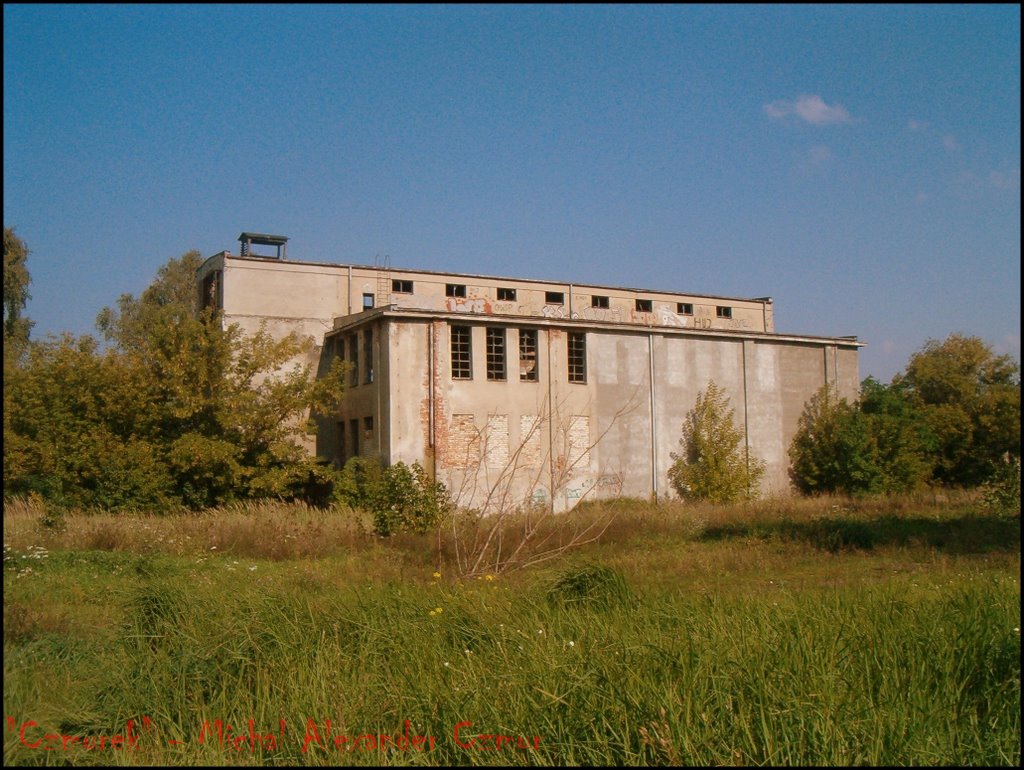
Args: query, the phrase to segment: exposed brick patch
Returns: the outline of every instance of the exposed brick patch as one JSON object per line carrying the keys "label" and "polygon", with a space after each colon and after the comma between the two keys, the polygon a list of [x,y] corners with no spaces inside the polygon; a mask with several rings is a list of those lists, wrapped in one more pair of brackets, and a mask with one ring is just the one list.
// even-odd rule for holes
{"label": "exposed brick patch", "polygon": [[488,467],[499,469],[505,468],[509,462],[509,424],[508,415],[490,415],[487,420],[484,441],[485,461]]}
{"label": "exposed brick patch", "polygon": [[444,447],[445,467],[455,469],[471,469],[479,466],[481,453],[482,435],[475,425],[474,414],[453,414],[448,430],[448,438]]}
{"label": "exposed brick patch", "polygon": [[519,464],[525,467],[535,468],[540,466],[542,461],[542,437],[543,423],[539,415],[520,415],[520,432],[519,437],[520,447]]}

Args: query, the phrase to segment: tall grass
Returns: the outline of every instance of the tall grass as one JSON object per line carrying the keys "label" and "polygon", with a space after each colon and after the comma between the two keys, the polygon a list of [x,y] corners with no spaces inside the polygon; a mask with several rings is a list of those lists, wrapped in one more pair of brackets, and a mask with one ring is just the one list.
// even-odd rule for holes
{"label": "tall grass", "polygon": [[[108,550],[78,545],[96,519],[72,517],[61,532],[40,527],[31,511],[5,511],[4,710],[18,728],[31,719],[30,742],[47,732],[83,736],[123,734],[127,720],[148,718],[136,750],[47,752],[21,745],[16,730],[5,729],[4,762],[18,764],[520,764],[979,764],[1020,765],[1019,519],[996,533],[967,531],[971,514],[950,503],[866,511],[829,501],[815,511],[667,510],[628,505],[616,521],[658,519],[653,537],[626,527],[609,532],[610,539],[544,570],[461,582],[435,567],[436,543],[429,538],[382,542],[363,533],[348,512],[321,513],[305,510],[224,511],[217,517],[99,519],[114,533]],[[810,525],[830,518],[863,523],[869,539],[832,548]],[[368,748],[370,738],[345,751],[360,736],[401,735],[408,720],[410,734],[436,738],[432,751]],[[325,544],[309,550],[276,550],[255,535],[281,538],[295,527],[304,534],[317,527]],[[274,733],[275,744],[223,746],[207,731],[218,719],[239,734]],[[913,534],[928,531],[926,522],[957,522],[971,548]],[[908,523],[910,537],[884,536],[890,515]],[[338,747],[325,737],[329,718],[333,735],[352,739]],[[305,740],[310,719],[324,745]],[[511,736],[502,748],[480,736]]]}

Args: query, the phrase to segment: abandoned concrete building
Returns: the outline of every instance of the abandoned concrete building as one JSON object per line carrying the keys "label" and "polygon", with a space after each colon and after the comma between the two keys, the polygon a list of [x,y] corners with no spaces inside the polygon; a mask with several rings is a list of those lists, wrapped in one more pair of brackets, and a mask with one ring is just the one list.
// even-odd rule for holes
{"label": "abandoned concrete building", "polygon": [[[280,337],[293,331],[312,336],[318,347],[306,362],[321,373],[335,356],[351,363],[350,382],[340,412],[319,422],[318,435],[308,448],[339,466],[353,456],[375,456],[387,463],[418,462],[451,490],[461,506],[487,508],[531,499],[564,511],[585,497],[671,497],[674,493],[667,479],[673,453],[679,453],[684,419],[711,380],[726,390],[750,455],[766,462],[761,493],[786,494],[790,490],[788,449],[806,401],[827,381],[843,396],[855,397],[859,384],[857,338],[776,333],[771,297],[749,299],[394,268],[387,264],[361,265],[288,260],[284,236],[241,233],[239,255],[221,251],[205,261],[197,275],[203,301],[221,308],[224,324],[237,324],[250,334],[262,326]],[[255,255],[253,246],[276,248],[274,255]]]}

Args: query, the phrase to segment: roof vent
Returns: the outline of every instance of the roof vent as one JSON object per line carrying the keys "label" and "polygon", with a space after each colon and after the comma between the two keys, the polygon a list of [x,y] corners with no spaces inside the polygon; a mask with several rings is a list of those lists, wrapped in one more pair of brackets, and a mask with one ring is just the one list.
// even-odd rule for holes
{"label": "roof vent", "polygon": [[[238,239],[240,243],[240,256],[247,257],[274,258],[279,260],[287,258],[287,246],[288,236],[274,235],[246,232],[242,232]],[[276,256],[265,254],[256,254],[252,252],[252,245],[276,247]]]}

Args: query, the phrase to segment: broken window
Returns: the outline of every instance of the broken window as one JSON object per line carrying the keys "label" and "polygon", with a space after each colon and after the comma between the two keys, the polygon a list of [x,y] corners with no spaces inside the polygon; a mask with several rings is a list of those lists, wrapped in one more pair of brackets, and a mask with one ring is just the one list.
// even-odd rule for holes
{"label": "broken window", "polygon": [[732,319],[732,308],[728,306],[716,306],[716,314],[718,318]]}
{"label": "broken window", "polygon": [[534,382],[538,381],[537,336],[537,329],[520,329],[519,337],[520,381]]}
{"label": "broken window", "polygon": [[212,308],[217,310],[222,309],[223,304],[222,281],[222,272],[218,270],[210,273],[203,279],[201,293],[201,309]]}

